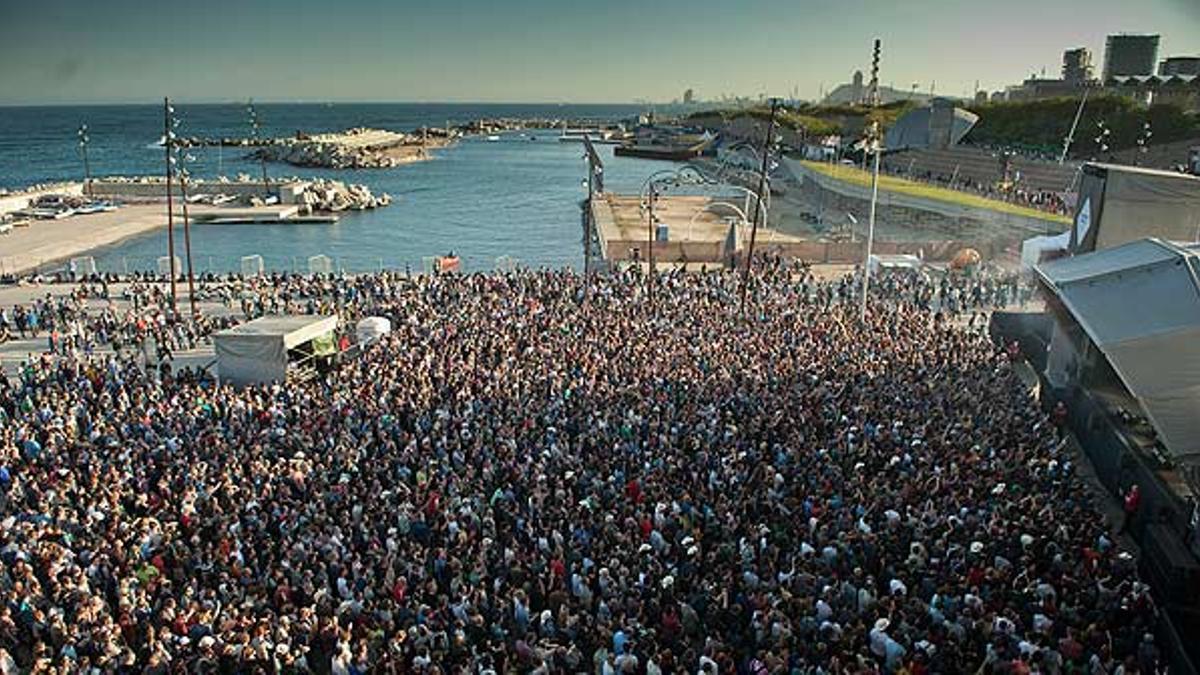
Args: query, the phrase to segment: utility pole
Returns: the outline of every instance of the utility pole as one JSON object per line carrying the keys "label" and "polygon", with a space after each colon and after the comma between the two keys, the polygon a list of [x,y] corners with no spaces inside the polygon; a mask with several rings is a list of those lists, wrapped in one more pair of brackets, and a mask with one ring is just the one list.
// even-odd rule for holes
{"label": "utility pole", "polygon": [[744,314],[747,289],[752,265],[757,232],[761,209],[767,187],[767,176],[769,169],[770,152],[779,104],[779,99],[771,99],[770,119],[762,148],[761,167],[757,195],[752,222],[751,236],[744,268],[742,284],[740,295],[740,312]]}
{"label": "utility pole", "polygon": [[168,262],[170,282],[170,297],[172,313],[177,311],[177,294],[175,268],[175,256],[173,232],[172,170],[175,133],[172,127],[172,115],[173,109],[169,103],[169,99],[164,96],[164,141],[166,165],[166,186],[168,237]]}

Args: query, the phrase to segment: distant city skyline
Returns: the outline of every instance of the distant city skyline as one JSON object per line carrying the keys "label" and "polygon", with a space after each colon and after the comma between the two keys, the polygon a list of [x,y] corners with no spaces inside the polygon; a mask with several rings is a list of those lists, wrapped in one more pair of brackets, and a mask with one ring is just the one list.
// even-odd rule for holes
{"label": "distant city skyline", "polygon": [[1200,3],[1195,0],[1090,0],[1009,0],[1002,2],[843,0],[748,0],[740,4],[710,0],[612,0],[600,6],[542,0],[424,0],[402,1],[228,0],[148,6],[132,0],[109,0],[99,5],[75,0],[6,3],[0,21],[0,105],[151,102],[167,95],[184,102],[301,101],[611,103],[672,101],[691,88],[699,99],[797,95],[810,100],[849,80],[854,70],[868,71],[872,38],[884,41],[880,82],[907,91],[913,84],[951,96],[972,96],[975,84],[992,92],[1036,74],[1058,77],[1063,50],[1086,46],[1100,63],[1108,33],[1161,33],[1160,57],[1200,55]]}

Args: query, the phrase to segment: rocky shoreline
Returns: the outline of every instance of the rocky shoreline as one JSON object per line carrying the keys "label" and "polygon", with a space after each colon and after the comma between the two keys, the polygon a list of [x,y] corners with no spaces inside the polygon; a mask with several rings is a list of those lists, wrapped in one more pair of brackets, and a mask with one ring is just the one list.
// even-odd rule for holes
{"label": "rocky shoreline", "polygon": [[253,149],[247,157],[306,168],[369,169],[388,168],[434,158],[431,151],[451,145],[458,138],[474,135],[489,135],[507,131],[534,129],[556,129],[561,127],[597,124],[602,123],[581,119],[533,118],[528,119],[494,118],[440,128],[427,127],[405,132],[359,127],[338,132],[309,135],[299,131],[295,136],[278,138],[215,138],[193,137],[177,139],[177,143],[184,147],[218,146]]}

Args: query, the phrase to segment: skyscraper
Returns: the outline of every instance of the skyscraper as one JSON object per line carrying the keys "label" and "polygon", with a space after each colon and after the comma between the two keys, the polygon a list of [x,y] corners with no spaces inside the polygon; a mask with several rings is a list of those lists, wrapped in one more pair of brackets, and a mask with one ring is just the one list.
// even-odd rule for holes
{"label": "skyscraper", "polygon": [[1063,52],[1062,79],[1070,84],[1082,84],[1092,80],[1094,76],[1091,51],[1086,48],[1081,47]]}
{"label": "skyscraper", "polygon": [[1104,80],[1114,77],[1141,75],[1154,75],[1158,59],[1159,35],[1139,34],[1116,34],[1107,36],[1103,75]]}

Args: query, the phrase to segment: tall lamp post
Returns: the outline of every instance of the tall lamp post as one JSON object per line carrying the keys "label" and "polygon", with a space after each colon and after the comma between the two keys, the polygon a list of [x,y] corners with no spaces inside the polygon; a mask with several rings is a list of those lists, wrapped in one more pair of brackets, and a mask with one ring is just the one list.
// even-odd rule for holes
{"label": "tall lamp post", "polygon": [[[260,141],[261,120],[257,113],[252,100],[250,100],[247,107],[252,133],[252,138],[256,141]],[[262,147],[257,147],[257,154],[259,155],[264,193],[264,198],[269,196],[269,187],[266,164],[266,158],[264,153]]]}
{"label": "tall lamp post", "polygon": [[770,152],[776,121],[776,117],[779,106],[779,99],[771,99],[770,120],[764,141],[758,189],[759,198],[756,202],[751,227],[751,236],[744,268],[740,302],[740,312],[744,313],[747,289],[752,265],[758,226],[762,209],[763,195],[767,187],[767,176],[769,169]]}
{"label": "tall lamp post", "polygon": [[174,158],[173,153],[176,138],[174,127],[177,123],[173,118],[174,108],[169,104],[169,99],[164,97],[164,135],[163,140],[165,152],[168,242],[168,263],[170,283],[170,301],[173,314],[177,312],[177,293],[175,267],[175,254],[173,228],[173,209],[172,186]]}
{"label": "tall lamp post", "polygon": [[89,142],[88,129],[86,122],[80,126],[78,133],[79,145],[81,152],[84,170],[84,182],[83,191],[85,196],[91,196],[91,176],[87,148]]}
{"label": "tall lamp post", "polygon": [[[190,222],[188,204],[188,180],[190,175],[186,166],[188,162],[194,161],[194,157],[188,154],[177,142],[173,144],[173,151],[170,161],[175,168],[179,182],[183,222],[186,266],[191,316],[195,318],[198,314],[194,281],[193,262],[190,241]],[[174,116],[172,107],[171,128],[177,128],[180,124],[179,118]],[[174,263],[172,259],[172,269]]]}
{"label": "tall lamp post", "polygon": [[678,169],[665,169],[654,172],[644,181],[639,192],[639,197],[647,210],[648,224],[647,246],[648,272],[647,280],[649,297],[653,302],[653,278],[655,270],[654,255],[655,232],[656,226],[654,215],[654,206],[656,198],[660,192],[659,185],[664,192],[669,185],[702,184],[710,182],[703,172],[693,165],[688,164]]}
{"label": "tall lamp post", "polygon": [[872,194],[869,212],[869,220],[865,256],[864,261],[862,291],[860,301],[860,322],[865,323],[870,276],[870,260],[871,260],[876,217],[880,163],[882,148],[879,125],[877,121],[872,124],[867,148],[874,153],[874,158],[872,176]]}

